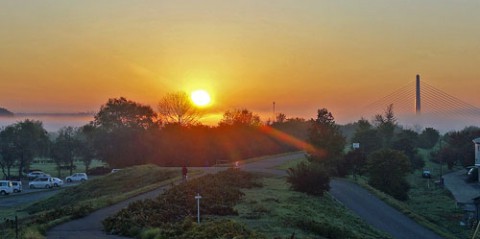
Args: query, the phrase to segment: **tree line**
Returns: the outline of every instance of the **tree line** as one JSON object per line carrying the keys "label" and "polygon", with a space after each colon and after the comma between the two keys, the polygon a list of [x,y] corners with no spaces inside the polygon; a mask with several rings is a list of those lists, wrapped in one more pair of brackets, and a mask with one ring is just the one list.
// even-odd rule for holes
{"label": "tree line", "polygon": [[59,171],[66,168],[72,173],[76,159],[82,161],[87,172],[93,159],[99,159],[113,168],[119,168],[150,163],[162,166],[212,166],[216,164],[229,163],[242,159],[302,149],[284,141],[264,128],[277,128],[286,132],[294,132],[303,127],[306,121],[295,119],[285,119],[281,122],[267,124],[262,122],[259,116],[246,109],[236,109],[226,111],[217,126],[208,126],[197,123],[202,114],[201,110],[193,107],[186,94],[181,92],[167,95],[158,105],[158,114],[149,106],[132,101],[122,97],[110,99],[103,105],[90,123],[78,128],[65,127],[54,133],[48,133],[43,127],[42,121],[26,120],[0,129],[0,165],[4,177],[10,178],[14,175],[21,176],[28,172],[35,157],[44,157],[52,159],[56,164]]}

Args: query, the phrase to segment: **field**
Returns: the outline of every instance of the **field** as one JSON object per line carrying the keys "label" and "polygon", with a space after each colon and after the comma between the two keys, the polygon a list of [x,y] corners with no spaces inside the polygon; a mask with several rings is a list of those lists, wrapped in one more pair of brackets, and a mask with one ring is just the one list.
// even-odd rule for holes
{"label": "field", "polygon": [[323,197],[310,196],[289,190],[289,185],[286,183],[284,178],[272,177],[264,177],[262,181],[264,188],[256,188],[244,190],[245,196],[244,200],[235,207],[240,215],[232,218],[246,224],[250,228],[264,234],[269,238],[286,238],[294,234],[296,238],[319,238],[319,235],[323,235],[327,238],[389,238],[388,236],[372,228],[346,209],[327,194]]}
{"label": "field", "polygon": [[[45,173],[49,174],[54,177],[58,177],[62,179],[65,177],[70,175],[70,171],[68,170],[61,170],[60,173],[57,169],[57,165],[53,162],[50,160],[43,159],[39,158],[36,158],[32,164],[30,165],[30,169],[33,170],[39,170],[44,172]],[[81,161],[76,160],[75,162],[74,160],[75,169],[71,172],[74,173],[84,173],[85,171],[85,166],[83,162]],[[105,164],[101,161],[97,160],[93,160],[88,168],[92,168],[101,166],[105,166]],[[12,176],[18,176],[18,168],[12,168],[11,170]]]}

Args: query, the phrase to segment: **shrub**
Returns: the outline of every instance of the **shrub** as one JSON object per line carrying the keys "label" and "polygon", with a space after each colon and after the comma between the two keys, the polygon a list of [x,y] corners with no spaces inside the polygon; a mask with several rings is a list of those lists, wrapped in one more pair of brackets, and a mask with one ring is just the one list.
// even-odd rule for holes
{"label": "shrub", "polygon": [[178,234],[178,224],[183,221],[184,227],[189,227],[186,223],[190,217],[197,214],[195,196],[198,192],[202,196],[201,205],[201,215],[236,215],[237,213],[233,207],[244,195],[239,188],[249,188],[260,185],[252,174],[238,170],[230,169],[214,175],[208,175],[174,186],[166,191],[156,199],[133,202],[127,208],[122,210],[114,216],[109,217],[103,221],[105,231],[114,234],[129,236],[138,236],[141,232],[140,228],[161,228],[162,234],[159,238],[171,238]]}
{"label": "shrub", "polygon": [[303,192],[312,195],[318,195],[322,196],[324,192],[330,190],[329,181],[330,183],[330,178],[327,172],[321,164],[315,162],[309,163],[302,162],[295,167],[288,170],[288,174],[287,181],[291,184],[291,188],[296,191]]}

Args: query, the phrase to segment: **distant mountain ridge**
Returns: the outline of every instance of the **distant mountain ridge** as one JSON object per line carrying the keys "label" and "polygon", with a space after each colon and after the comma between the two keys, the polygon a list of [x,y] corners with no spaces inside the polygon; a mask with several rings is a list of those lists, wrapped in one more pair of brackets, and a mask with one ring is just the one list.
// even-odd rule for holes
{"label": "distant mountain ridge", "polygon": [[10,111],[4,108],[0,107],[0,117],[13,117],[14,115],[15,114]]}

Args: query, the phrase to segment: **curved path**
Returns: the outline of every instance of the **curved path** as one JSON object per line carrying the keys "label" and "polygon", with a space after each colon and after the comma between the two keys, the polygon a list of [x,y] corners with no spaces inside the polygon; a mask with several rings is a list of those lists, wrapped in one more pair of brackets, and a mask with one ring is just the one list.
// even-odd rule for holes
{"label": "curved path", "polygon": [[395,238],[411,238],[434,239],[442,238],[431,231],[425,228],[382,201],[363,188],[356,184],[343,179],[336,179],[331,181],[330,186],[331,186],[330,193],[331,195],[369,224],[381,231],[383,231]]}
{"label": "curved path", "polygon": [[[354,212],[361,218],[374,227],[389,234],[395,238],[415,238],[434,239],[441,238],[384,203],[380,200],[356,184],[340,179],[335,179],[331,181],[331,188],[330,193],[339,201]],[[98,210],[86,217],[59,225],[51,229],[47,234],[47,239],[75,239],[79,238],[98,239],[104,238],[111,239],[120,239],[125,237],[121,237],[110,235],[106,235],[101,222],[107,217],[114,214],[121,209],[127,206],[130,202],[155,197],[166,188],[160,188],[158,189],[106,208]],[[286,171],[282,170],[272,169],[276,166],[281,165],[287,161],[304,157],[304,153],[298,153],[282,155],[242,165],[239,167],[247,171],[267,173],[283,176],[287,175]],[[209,173],[213,173],[223,168],[201,168]]]}

